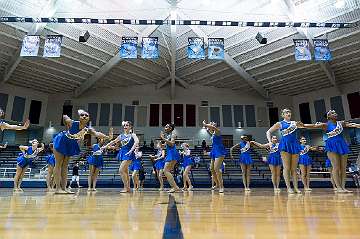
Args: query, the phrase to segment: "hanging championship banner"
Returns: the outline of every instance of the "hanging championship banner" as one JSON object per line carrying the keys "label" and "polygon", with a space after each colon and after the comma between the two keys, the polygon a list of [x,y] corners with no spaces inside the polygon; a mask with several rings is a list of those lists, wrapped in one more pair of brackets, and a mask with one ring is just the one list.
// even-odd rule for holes
{"label": "hanging championship banner", "polygon": [[38,54],[39,47],[40,43],[40,36],[25,36],[25,38],[23,40],[20,56],[26,57],[29,56],[37,56]]}
{"label": "hanging championship banner", "polygon": [[224,38],[208,38],[208,59],[224,59]]}
{"label": "hanging championship banner", "polygon": [[137,57],[137,49],[138,37],[122,37],[121,47],[120,52],[120,56],[121,58],[130,59],[136,59]]}
{"label": "hanging championship banner", "polygon": [[60,57],[62,40],[62,36],[60,35],[48,35],[45,40],[44,50],[43,55],[43,57]]}
{"label": "hanging championship banner", "polygon": [[204,38],[195,37],[191,37],[189,38],[188,39],[188,58],[191,59],[205,59]]}
{"label": "hanging championship banner", "polygon": [[327,39],[315,39],[314,41],[313,39],[314,47],[314,59],[317,61],[328,61],[332,60],[332,57],[331,52],[329,48],[329,44]]}
{"label": "hanging championship banner", "polygon": [[309,40],[305,39],[294,39],[295,49],[295,59],[298,61],[310,61],[311,59],[311,54],[309,46]]}
{"label": "hanging championship banner", "polygon": [[142,52],[141,57],[145,59],[155,59],[159,58],[158,39],[158,37],[143,37],[142,40]]}

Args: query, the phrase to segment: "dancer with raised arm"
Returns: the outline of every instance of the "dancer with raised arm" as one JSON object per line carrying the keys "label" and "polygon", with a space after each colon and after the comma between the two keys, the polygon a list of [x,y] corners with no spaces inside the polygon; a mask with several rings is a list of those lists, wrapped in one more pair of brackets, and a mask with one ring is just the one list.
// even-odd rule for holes
{"label": "dancer with raised arm", "polygon": [[308,192],[313,190],[310,187],[310,175],[312,163],[312,159],[309,155],[309,151],[317,151],[318,147],[311,146],[306,144],[306,139],[303,135],[300,139],[301,147],[300,155],[299,160],[299,165],[301,172],[301,176],[304,187],[304,191]]}
{"label": "dancer with raised arm", "polygon": [[16,173],[14,179],[14,191],[17,192],[22,192],[21,185],[23,178],[27,169],[32,163],[33,159],[37,157],[39,153],[43,151],[44,149],[44,143],[43,145],[42,143],[40,148],[38,148],[39,143],[37,139],[34,139],[30,141],[31,145],[30,146],[26,146],[20,145],[19,148],[20,149],[22,153],[21,154],[17,159],[17,164]]}
{"label": "dancer with raised arm", "polygon": [[132,179],[135,192],[136,190],[137,192],[140,188],[139,172],[142,166],[141,163],[142,163],[141,160],[143,154],[142,153],[139,149],[139,147],[138,145],[135,149],[134,154],[135,152],[135,158],[132,162],[129,168],[130,171],[132,171]]}
{"label": "dancer with raised arm", "polygon": [[241,142],[237,144],[234,145],[230,150],[230,155],[232,159],[234,159],[233,155],[233,151],[234,149],[239,147],[240,149],[239,161],[241,166],[243,183],[245,191],[250,192],[251,168],[251,166],[253,162],[253,160],[250,154],[251,147],[254,145],[247,136],[242,135],[244,136],[241,136]]}
{"label": "dancer with raised arm", "polygon": [[104,139],[98,139],[98,143],[93,145],[91,155],[87,156],[87,161],[89,165],[88,187],[88,191],[96,191],[96,188],[97,178],[99,174],[100,170],[103,166],[104,161],[103,156],[103,150],[101,150],[101,147],[104,143]]}
{"label": "dancer with raised arm", "polygon": [[279,192],[281,191],[279,187],[280,181],[281,167],[282,163],[277,136],[272,136],[271,139],[271,143],[263,144],[258,143],[254,141],[251,141],[254,145],[258,147],[268,149],[269,153],[267,160],[272,176],[273,177],[271,177],[274,189],[274,192]]}
{"label": "dancer with raised arm", "polygon": [[186,143],[184,143],[181,145],[182,151],[179,153],[183,155],[182,167],[184,168],[183,175],[183,190],[186,191],[191,191],[193,190],[193,186],[189,176],[189,174],[194,163],[192,158],[190,154],[191,154],[190,146]]}
{"label": "dancer with raised arm", "polygon": [[166,146],[166,153],[165,160],[164,173],[171,187],[171,189],[167,192],[172,193],[177,192],[181,192],[181,190],[176,183],[172,174],[171,171],[173,171],[175,166],[180,159],[180,155],[176,148],[176,146],[175,142],[176,136],[174,132],[175,126],[174,124],[166,124],[164,128],[164,133],[162,130],[159,137],[165,142]]}
{"label": "dancer with raised arm", "polygon": [[348,155],[349,151],[349,147],[343,136],[343,131],[344,127],[360,128],[360,124],[352,123],[344,121],[337,121],[338,114],[333,110],[329,110],[326,115],[328,121],[325,123],[307,124],[303,125],[307,128],[317,128],[322,129],[326,132],[327,136],[325,143],[325,149],[333,167],[332,172],[334,173],[332,174],[337,190],[335,191],[341,193],[352,192],[345,188],[346,178],[346,171]]}
{"label": "dancer with raised arm", "polygon": [[[283,166],[283,177],[284,177],[288,193],[292,194],[295,190],[296,193],[302,193],[298,188],[298,184],[297,171],[299,155],[301,148],[298,140],[296,137],[296,132],[298,128],[302,128],[303,126],[302,122],[291,121],[291,110],[287,109],[283,109],[281,114],[283,118],[283,120],[274,124],[266,133],[269,144],[272,143],[271,139],[274,132],[280,130],[282,134],[279,145],[279,150],[281,155]],[[291,188],[290,181],[292,175],[294,190]]]}
{"label": "dancer with raised arm", "polygon": [[78,112],[79,120],[77,121],[73,120],[69,117],[67,115],[63,115],[63,119],[64,123],[68,130],[61,132],[55,136],[53,141],[54,145],[55,165],[54,172],[56,187],[55,194],[72,194],[72,192],[66,188],[67,184],[68,164],[71,156],[79,155],[80,149],[78,141],[84,139],[85,134],[90,134],[94,136],[99,138],[110,139],[112,138],[112,128],[110,129],[109,136],[102,133],[96,131],[92,128],[87,126],[90,119],[89,113],[85,111],[80,109]]}
{"label": "dancer with raised arm", "polygon": [[217,127],[215,122],[206,123],[205,119],[203,122],[203,126],[211,136],[212,142],[212,148],[210,154],[209,153],[211,160],[210,169],[214,180],[216,185],[219,187],[219,193],[224,193],[224,189],[221,166],[227,153],[227,152],[223,144],[220,129],[218,128]]}
{"label": "dancer with raised arm", "polygon": [[165,142],[162,143],[160,140],[157,144],[157,151],[156,155],[150,155],[151,160],[154,162],[155,172],[160,184],[159,191],[163,191],[164,190],[163,179],[163,174],[165,163],[165,145],[164,147]]}
{"label": "dancer with raised arm", "polygon": [[135,149],[139,144],[139,140],[135,133],[133,133],[133,126],[132,122],[128,121],[123,121],[122,123],[123,129],[123,133],[119,135],[116,139],[113,140],[106,145],[101,148],[105,149],[114,145],[120,142],[120,149],[118,153],[117,158],[121,163],[119,169],[119,171],[124,187],[121,193],[129,193],[130,191],[129,166],[134,159],[135,161]]}

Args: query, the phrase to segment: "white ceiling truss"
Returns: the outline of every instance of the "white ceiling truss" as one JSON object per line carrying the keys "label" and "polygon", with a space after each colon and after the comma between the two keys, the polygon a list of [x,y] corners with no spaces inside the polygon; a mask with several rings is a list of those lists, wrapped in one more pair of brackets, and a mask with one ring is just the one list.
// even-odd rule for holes
{"label": "white ceiling truss", "polygon": [[[0,83],[20,85],[45,92],[73,93],[77,97],[92,88],[124,87],[134,85],[152,84],[159,88],[169,86],[169,98],[176,98],[175,85],[188,89],[194,84],[244,91],[255,91],[265,99],[275,94],[294,95],[326,87],[337,87],[340,91],[341,85],[353,81],[360,81],[360,59],[359,55],[360,43],[360,26],[347,29],[313,28],[267,28],[200,26],[177,26],[157,25],[142,26],[138,25],[52,24],[9,23],[0,25]],[[119,2],[112,0],[95,1],[65,0],[0,0],[0,16],[61,17],[117,17],[133,19],[166,19],[174,12],[178,15],[178,19],[193,19],[249,21],[286,21],[349,22],[360,23],[360,2],[356,0],[345,0],[345,7],[337,8],[333,5],[334,0],[310,0],[298,2],[291,0],[224,0],[220,6],[215,0],[197,1],[183,0],[174,2],[165,0],[143,1],[135,1],[126,0]],[[63,35],[61,58],[23,58],[19,55],[22,39],[27,34],[39,34],[43,42],[46,35],[57,34]],[[119,58],[119,47],[122,36],[137,36],[141,38],[147,36],[155,36],[159,38],[160,57],[156,60],[147,60],[141,59],[127,60]],[[327,37],[333,54],[333,60],[327,63],[309,62],[295,62],[293,38],[306,38],[311,39]],[[225,41],[225,57],[224,61],[204,60],[191,60],[187,58],[187,37],[203,36],[206,44],[209,37],[222,37]],[[78,36],[87,30],[91,33],[87,43],[78,43]],[[254,38],[258,32],[269,39],[265,46],[260,44]]]}

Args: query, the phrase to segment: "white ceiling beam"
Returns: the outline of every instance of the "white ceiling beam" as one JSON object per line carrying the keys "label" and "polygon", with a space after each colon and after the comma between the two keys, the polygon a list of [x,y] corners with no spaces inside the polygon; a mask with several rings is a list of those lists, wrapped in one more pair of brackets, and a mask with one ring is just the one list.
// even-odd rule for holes
{"label": "white ceiling beam", "polygon": [[[114,56],[97,71],[90,77],[81,85],[76,89],[75,89],[74,94],[75,98],[80,96],[91,87],[102,77],[121,61],[123,60],[120,56],[118,52],[115,56]],[[140,34],[139,38],[146,37],[152,34],[159,26],[160,25],[150,25]]]}
{"label": "white ceiling beam", "polygon": [[[0,79],[0,84],[3,84],[9,80],[12,74],[20,63],[23,57],[20,56],[21,48],[20,46],[14,54],[13,57],[9,62],[3,73],[1,78]],[[44,16],[52,17],[55,13],[59,3],[59,0],[51,0],[46,3],[46,4],[42,9],[38,17],[46,17]],[[42,23],[40,24],[33,24],[29,32],[28,31],[28,35],[37,35],[44,29],[47,24],[46,23]]]}

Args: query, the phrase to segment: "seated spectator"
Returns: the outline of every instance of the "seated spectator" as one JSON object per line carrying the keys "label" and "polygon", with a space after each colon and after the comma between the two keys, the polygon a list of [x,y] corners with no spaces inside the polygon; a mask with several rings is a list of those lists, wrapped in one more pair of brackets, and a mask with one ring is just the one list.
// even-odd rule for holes
{"label": "seated spectator", "polygon": [[195,168],[199,168],[201,159],[199,155],[197,154],[194,156]]}

